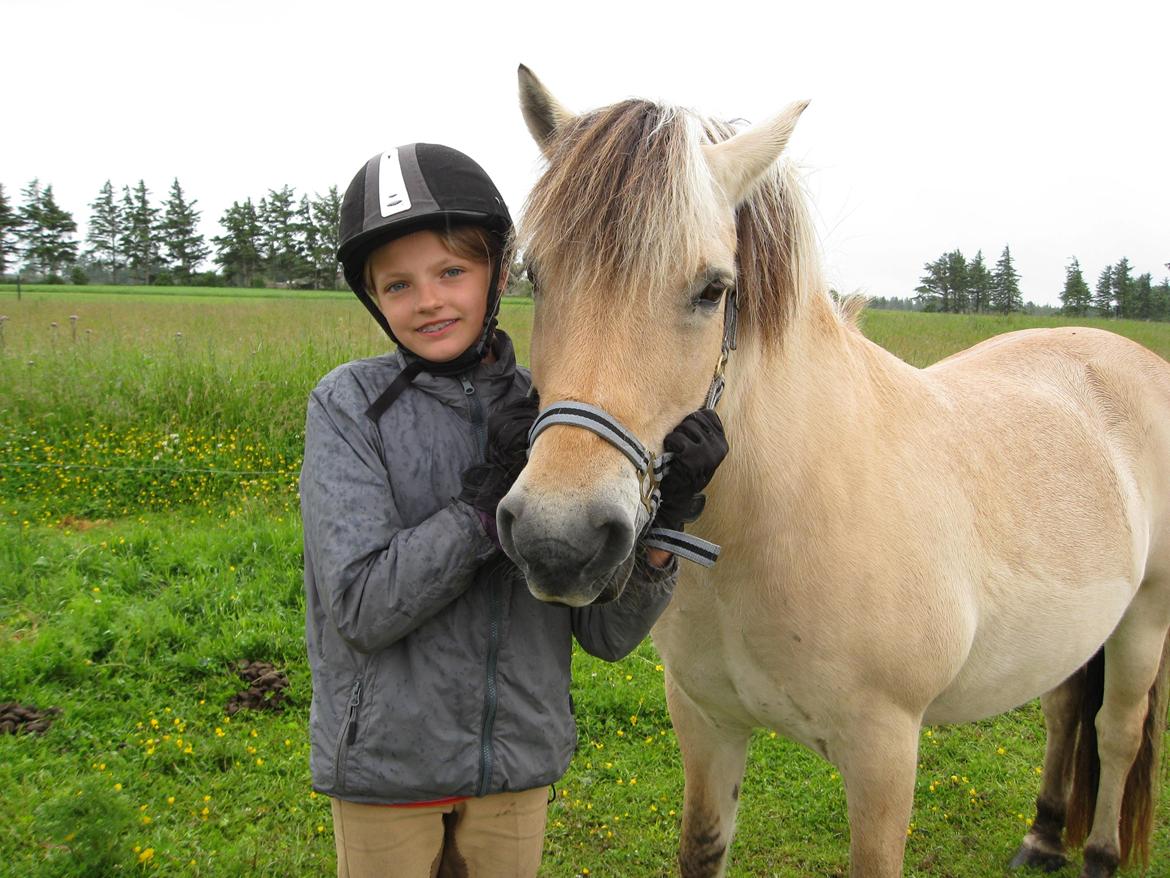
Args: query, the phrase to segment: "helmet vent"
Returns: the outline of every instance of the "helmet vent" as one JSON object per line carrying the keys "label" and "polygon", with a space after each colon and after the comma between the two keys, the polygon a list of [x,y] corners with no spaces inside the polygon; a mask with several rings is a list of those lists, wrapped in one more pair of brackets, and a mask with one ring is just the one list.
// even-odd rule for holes
{"label": "helmet vent", "polygon": [[379,204],[381,217],[386,217],[409,210],[411,206],[409,194],[405,183],[398,149],[394,148],[382,154],[379,169]]}

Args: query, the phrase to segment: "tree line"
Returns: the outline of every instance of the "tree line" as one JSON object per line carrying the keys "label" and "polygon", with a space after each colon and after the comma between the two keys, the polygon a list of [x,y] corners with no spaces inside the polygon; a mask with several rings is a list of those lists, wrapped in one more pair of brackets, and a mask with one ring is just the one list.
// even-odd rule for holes
{"label": "tree line", "polygon": [[1023,310],[1024,305],[1019,285],[1020,277],[1014,266],[1009,247],[1005,246],[994,268],[989,269],[980,250],[969,262],[958,249],[945,253],[935,260],[925,265],[925,272],[915,290],[922,310],[952,313],[972,313],[995,312],[1006,314]]}
{"label": "tree line", "polygon": [[[92,202],[84,248],[76,239],[77,225],[72,215],[57,204],[52,187],[34,179],[21,192],[22,204],[15,206],[0,183],[0,275],[15,272],[51,283],[84,283],[93,282],[174,285],[282,286],[329,290],[339,286],[336,253],[341,197],[335,185],[324,195],[298,197],[292,186],[271,190],[257,204],[250,198],[232,203],[219,220],[222,233],[207,240],[198,228],[201,215],[195,199],[189,199],[176,177],[165,200],[156,204],[142,179],[134,187],[122,186],[120,196],[108,179]],[[210,257],[219,270],[199,270]]]}
{"label": "tree line", "polygon": [[[970,261],[957,249],[943,254],[936,260],[927,263],[913,299],[883,298],[877,307],[904,308],[955,313],[1010,313],[1025,310],[1019,284],[1020,277],[1014,266],[1009,247],[1005,247],[994,268],[988,268],[980,250]],[[1135,276],[1127,257],[1101,271],[1094,289],[1090,290],[1077,259],[1073,257],[1066,269],[1065,285],[1059,296],[1061,303],[1059,313],[1075,317],[1096,316],[1150,320],[1170,320],[1170,277],[1154,285],[1151,272]]]}

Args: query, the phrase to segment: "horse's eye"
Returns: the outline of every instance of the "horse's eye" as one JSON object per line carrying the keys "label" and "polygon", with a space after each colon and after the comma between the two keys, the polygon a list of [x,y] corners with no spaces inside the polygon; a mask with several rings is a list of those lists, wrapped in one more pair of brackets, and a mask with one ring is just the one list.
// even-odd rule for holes
{"label": "horse's eye", "polygon": [[721,281],[713,281],[707,285],[699,295],[699,302],[711,305],[718,304],[727,290],[727,286]]}

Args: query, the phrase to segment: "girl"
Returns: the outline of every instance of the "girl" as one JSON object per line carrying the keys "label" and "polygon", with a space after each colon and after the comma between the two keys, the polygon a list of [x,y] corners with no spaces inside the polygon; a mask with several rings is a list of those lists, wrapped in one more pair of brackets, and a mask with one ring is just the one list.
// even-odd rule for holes
{"label": "girl", "polygon": [[[313,677],[311,769],[315,789],[331,796],[339,876],[535,876],[540,860],[549,785],[565,772],[577,741],[569,691],[571,640],[602,659],[619,660],[639,644],[670,599],[678,563],[666,553],[640,554],[620,600],[573,610],[534,600],[495,537],[495,507],[524,465],[528,429],[538,409],[527,370],[517,366],[511,340],[494,326],[509,261],[511,219],[492,181],[471,158],[447,147],[419,142],[372,157],[357,174],[342,201],[339,255],[349,285],[399,349],[392,353],[339,366],[310,395],[301,481],[308,650]],[[725,452],[721,432],[690,427],[672,439],[681,450],[662,493],[689,505]]]}

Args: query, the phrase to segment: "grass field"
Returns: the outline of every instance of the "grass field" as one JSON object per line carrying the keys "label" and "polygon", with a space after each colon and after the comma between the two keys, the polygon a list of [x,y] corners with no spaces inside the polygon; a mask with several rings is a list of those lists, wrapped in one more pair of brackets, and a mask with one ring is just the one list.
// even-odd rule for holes
{"label": "grass field", "polygon": [[[341,362],[384,349],[373,321],[348,295],[209,291],[25,290],[19,303],[12,288],[0,290],[0,591],[0,701],[61,708],[45,735],[0,735],[0,873],[39,876],[142,874],[204,876],[332,874],[333,854],[328,804],[309,789],[306,728],[310,681],[304,654],[297,492],[305,396],[319,377]],[[681,765],[664,703],[659,659],[648,642],[624,662],[608,664],[578,654],[573,672],[581,745],[551,809],[542,875],[647,878],[671,873],[682,798]],[[1001,876],[1031,816],[1044,740],[1039,710],[1034,703],[990,722],[922,731],[915,812],[908,836],[906,875],[951,878]],[[731,876],[839,876],[848,868],[843,787],[833,767],[799,747],[761,730],[753,742],[730,869]],[[912,363],[924,365],[992,334],[1055,320],[866,312],[864,332]],[[234,667],[242,659],[270,661],[288,675],[291,706],[283,712],[224,712],[230,698],[245,687]],[[1170,325],[1103,323],[1170,357]],[[528,302],[507,302],[502,318],[526,362],[531,313]],[[1164,795],[1150,877],[1170,877],[1170,815]]]}

